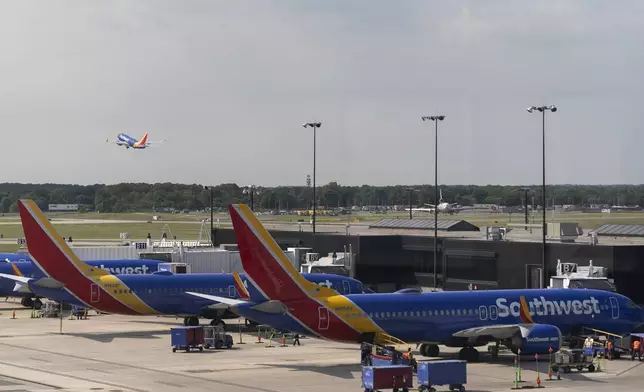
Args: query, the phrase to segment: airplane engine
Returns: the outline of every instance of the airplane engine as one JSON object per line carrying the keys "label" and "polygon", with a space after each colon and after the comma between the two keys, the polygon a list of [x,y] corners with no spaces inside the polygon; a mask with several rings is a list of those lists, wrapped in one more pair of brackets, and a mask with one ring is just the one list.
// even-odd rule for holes
{"label": "airplane engine", "polygon": [[521,349],[521,354],[548,354],[551,347],[553,353],[558,352],[563,343],[563,339],[562,334],[558,327],[551,325],[544,324],[542,325],[535,325],[524,339],[519,333],[511,338],[511,350],[516,353],[517,349]]}

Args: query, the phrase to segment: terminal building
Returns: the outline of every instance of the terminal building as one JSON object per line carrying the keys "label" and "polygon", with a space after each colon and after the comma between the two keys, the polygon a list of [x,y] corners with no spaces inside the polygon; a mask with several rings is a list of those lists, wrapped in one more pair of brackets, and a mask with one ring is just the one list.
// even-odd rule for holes
{"label": "terminal building", "polygon": [[[591,261],[594,267],[603,267],[619,293],[628,296],[637,303],[644,304],[644,292],[640,288],[644,270],[644,225],[605,225],[585,235],[576,224],[548,224],[547,231],[554,234],[547,236],[545,251],[545,278],[541,279],[542,251],[541,230],[528,227],[499,228],[491,227],[479,228],[465,221],[439,221],[436,262],[434,258],[434,239],[433,220],[397,220],[385,219],[370,226],[348,227],[344,230],[336,228],[317,230],[315,237],[311,231],[269,230],[281,247],[306,247],[324,255],[351,249],[353,265],[350,269],[354,277],[377,291],[393,291],[414,286],[428,292],[436,287],[446,290],[532,288],[541,288],[541,280],[546,285],[557,272],[558,262],[573,263],[586,267]],[[214,229],[213,237],[215,245],[236,243],[234,232],[230,229]],[[631,237],[619,237],[621,230]],[[632,237],[638,233],[642,238]],[[626,228],[620,226],[639,226]]]}

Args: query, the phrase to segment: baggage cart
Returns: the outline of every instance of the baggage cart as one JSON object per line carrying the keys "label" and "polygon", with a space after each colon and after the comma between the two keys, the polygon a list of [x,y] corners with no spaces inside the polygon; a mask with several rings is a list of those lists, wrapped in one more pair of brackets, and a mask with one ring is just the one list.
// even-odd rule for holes
{"label": "baggage cart", "polygon": [[436,392],[435,386],[440,386],[447,385],[450,391],[454,391],[465,392],[464,384],[467,383],[466,361],[460,360],[434,360],[432,361],[422,361],[418,362],[418,369],[417,373],[418,379],[418,390],[421,392],[425,391]]}
{"label": "baggage cart", "polygon": [[396,392],[408,392],[413,386],[413,374],[411,366],[403,366],[396,365],[392,366],[364,366],[362,369],[362,386],[365,392],[376,392],[385,389],[390,389]]}
{"label": "baggage cart", "polygon": [[189,327],[183,327],[171,328],[171,341],[172,351],[175,352],[178,350],[184,350],[188,353],[192,348],[197,349],[202,352],[204,348],[204,331],[202,326],[191,326]]}
{"label": "baggage cart", "polygon": [[593,349],[584,349],[560,349],[555,355],[551,370],[555,373],[562,369],[564,373],[570,373],[571,369],[575,368],[579,371],[586,369],[590,372],[594,372],[595,366],[593,363]]}
{"label": "baggage cart", "polygon": [[370,364],[376,366],[391,366],[395,365],[402,366],[411,366],[415,373],[417,368],[417,363],[415,359],[405,358],[402,354],[398,352],[394,352],[392,356],[388,356],[375,354],[370,354]]}
{"label": "baggage cart", "polygon": [[233,339],[231,335],[226,334],[224,328],[220,326],[204,326],[204,347],[207,349],[213,348],[220,349],[224,347],[228,348],[232,348],[233,344]]}

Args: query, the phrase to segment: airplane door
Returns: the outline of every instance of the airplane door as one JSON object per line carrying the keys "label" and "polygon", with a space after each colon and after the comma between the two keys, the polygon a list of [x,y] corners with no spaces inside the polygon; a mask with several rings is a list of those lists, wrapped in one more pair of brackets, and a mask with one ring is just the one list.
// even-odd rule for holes
{"label": "airplane door", "polygon": [[329,326],[329,313],[327,308],[325,307],[320,307],[318,308],[319,318],[319,322],[318,329],[321,330],[327,330]]}
{"label": "airplane door", "polygon": [[480,306],[479,309],[479,315],[481,320],[487,320],[488,316],[488,312],[487,307],[483,306]]}
{"label": "airplane door", "polygon": [[614,297],[610,297],[610,301],[612,310],[612,318],[614,319],[618,319],[619,317],[619,305],[618,300]]}
{"label": "airplane door", "polygon": [[351,289],[350,285],[348,281],[343,281],[343,289],[345,294],[349,294],[351,293]]}
{"label": "airplane door", "polygon": [[91,293],[90,300],[91,303],[95,303],[99,301],[100,295],[100,290],[97,284],[91,284],[90,289]]}
{"label": "airplane door", "polygon": [[234,285],[230,285],[229,288],[229,297],[234,298],[235,296],[235,289]]}

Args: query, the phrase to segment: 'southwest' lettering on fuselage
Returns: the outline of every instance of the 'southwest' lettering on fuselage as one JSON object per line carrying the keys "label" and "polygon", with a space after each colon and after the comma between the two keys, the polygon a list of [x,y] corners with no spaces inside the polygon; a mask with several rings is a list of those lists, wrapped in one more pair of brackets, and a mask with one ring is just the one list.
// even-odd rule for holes
{"label": "'southwest' lettering on fuselage", "polygon": [[[599,301],[593,297],[583,300],[559,300],[549,301],[542,296],[539,298],[533,298],[527,302],[531,315],[544,316],[578,315],[600,314]],[[499,310],[498,317],[507,317],[511,315],[519,318],[521,305],[519,301],[508,302],[507,298],[497,298],[496,303]]]}
{"label": "'southwest' lettering on fuselage", "polygon": [[101,263],[100,268],[112,274],[148,274],[149,268],[144,265],[140,267],[115,267],[111,268],[106,266]]}

